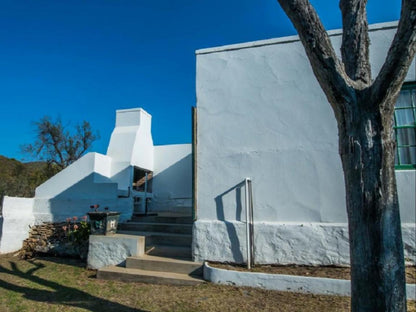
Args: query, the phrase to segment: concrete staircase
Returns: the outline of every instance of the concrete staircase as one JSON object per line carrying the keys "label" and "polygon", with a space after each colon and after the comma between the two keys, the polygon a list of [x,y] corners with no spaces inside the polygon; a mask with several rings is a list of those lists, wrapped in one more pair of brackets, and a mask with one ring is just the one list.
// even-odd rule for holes
{"label": "concrete staircase", "polygon": [[202,275],[202,263],[193,262],[191,257],[192,231],[192,218],[187,216],[157,215],[159,216],[148,216],[134,217],[130,222],[120,223],[118,233],[123,234],[145,236],[145,255],[137,257],[128,257],[125,262],[125,267],[115,266],[108,266],[97,271],[97,278],[101,279],[142,282],[160,284],[185,285],[195,285],[203,282]]}

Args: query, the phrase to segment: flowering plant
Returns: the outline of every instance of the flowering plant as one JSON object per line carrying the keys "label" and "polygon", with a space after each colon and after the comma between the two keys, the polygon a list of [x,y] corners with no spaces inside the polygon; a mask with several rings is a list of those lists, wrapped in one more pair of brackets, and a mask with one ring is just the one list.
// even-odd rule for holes
{"label": "flowering plant", "polygon": [[77,223],[78,217],[74,216],[74,217],[66,219],[66,225],[62,226],[62,228],[64,231],[66,237],[71,241],[78,244],[82,244],[84,242],[88,241],[88,240],[90,233],[90,227],[87,221],[87,216],[82,216],[82,221],[78,222]]}

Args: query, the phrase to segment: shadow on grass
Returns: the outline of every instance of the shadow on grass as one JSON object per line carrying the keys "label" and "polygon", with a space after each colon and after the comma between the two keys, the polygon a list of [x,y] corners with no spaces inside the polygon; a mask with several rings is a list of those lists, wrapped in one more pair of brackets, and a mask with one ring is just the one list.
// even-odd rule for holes
{"label": "shadow on grass", "polygon": [[112,311],[131,312],[146,312],[146,311],[133,308],[114,302],[90,295],[86,292],[70,287],[33,275],[38,270],[45,267],[45,264],[31,262],[35,267],[25,272],[18,269],[15,263],[11,262],[10,261],[11,269],[8,269],[0,265],[0,273],[4,273],[30,281],[37,284],[51,289],[52,290],[41,289],[37,289],[25,286],[16,285],[0,279],[0,287],[5,289],[23,294],[25,299],[52,304],[57,304],[81,308],[94,312]]}

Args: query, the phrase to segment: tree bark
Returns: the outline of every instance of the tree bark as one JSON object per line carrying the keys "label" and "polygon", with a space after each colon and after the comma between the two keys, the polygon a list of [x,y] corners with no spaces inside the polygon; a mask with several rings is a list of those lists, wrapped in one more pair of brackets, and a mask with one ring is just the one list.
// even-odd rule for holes
{"label": "tree bark", "polygon": [[[340,127],[339,142],[346,189],[346,200],[348,217],[351,267],[351,290],[352,294],[351,307],[352,311],[406,311],[405,276],[401,226],[394,168],[394,155],[395,143],[391,125],[382,123],[387,120],[381,111],[377,112],[358,110],[354,114],[354,119]],[[360,93],[357,97],[357,108],[363,103],[367,104],[371,99]],[[384,139],[381,133],[389,133],[390,139]]]}
{"label": "tree bark", "polygon": [[364,86],[368,86],[371,82],[371,68],[369,60],[369,45],[368,26],[366,14],[366,8],[367,0],[340,0],[340,8],[342,12],[343,26],[344,31],[343,31],[341,51],[343,63],[345,67],[346,73],[352,80],[362,82]]}

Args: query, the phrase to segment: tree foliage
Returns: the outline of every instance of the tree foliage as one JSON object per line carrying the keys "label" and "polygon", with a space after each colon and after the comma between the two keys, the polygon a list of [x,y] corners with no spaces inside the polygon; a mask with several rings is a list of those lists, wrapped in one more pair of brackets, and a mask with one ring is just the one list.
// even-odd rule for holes
{"label": "tree foliage", "polygon": [[46,161],[49,167],[53,171],[60,171],[74,162],[82,156],[92,145],[95,140],[99,137],[98,133],[92,131],[90,123],[86,121],[76,125],[75,128],[70,130],[68,126],[64,126],[60,119],[52,120],[49,116],[45,116],[39,121],[35,123],[36,131],[36,141],[32,144],[27,144],[22,147],[23,152],[28,154],[42,161]]}

